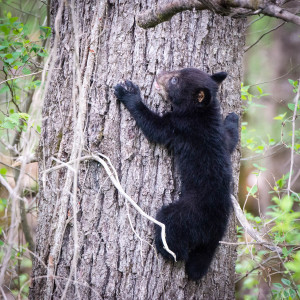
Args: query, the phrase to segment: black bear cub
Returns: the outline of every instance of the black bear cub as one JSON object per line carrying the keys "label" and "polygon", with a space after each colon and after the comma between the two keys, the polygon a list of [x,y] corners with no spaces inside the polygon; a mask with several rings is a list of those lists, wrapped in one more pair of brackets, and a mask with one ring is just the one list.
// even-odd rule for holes
{"label": "black bear cub", "polygon": [[[161,95],[172,103],[172,111],[161,116],[149,110],[142,102],[139,88],[130,81],[115,86],[115,95],[127,108],[147,138],[153,142],[163,144],[174,153],[179,168],[181,179],[181,192],[179,200],[161,208],[157,215],[157,219],[166,225],[166,238],[169,248],[176,254],[177,260],[184,260],[186,264],[186,269],[189,279],[197,280],[206,274],[217,247],[225,232],[231,210],[231,185],[232,175],[230,155],[235,148],[238,141],[238,116],[234,113],[229,114],[223,122],[217,97],[218,87],[228,74],[222,71],[211,76],[195,68],[187,68],[181,70],[161,73],[157,76],[155,84],[156,88]],[[165,258],[171,259],[172,257],[163,247],[160,227],[156,226],[156,236],[155,240],[157,249]]]}

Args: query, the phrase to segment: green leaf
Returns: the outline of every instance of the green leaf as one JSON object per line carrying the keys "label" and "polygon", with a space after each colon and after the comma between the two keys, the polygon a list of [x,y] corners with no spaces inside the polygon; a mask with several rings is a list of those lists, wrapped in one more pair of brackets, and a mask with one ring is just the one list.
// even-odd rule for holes
{"label": "green leaf", "polygon": [[287,290],[285,290],[284,289],[283,294],[285,298],[289,298],[290,295],[289,294]]}
{"label": "green leaf", "polygon": [[294,260],[289,262],[285,263],[285,265],[289,270],[294,272],[293,277],[296,279],[300,279],[300,251],[296,251],[298,252],[293,256]]}
{"label": "green leaf", "polygon": [[271,290],[273,295],[277,295],[278,293],[278,291],[273,289]]}
{"label": "green leaf", "polygon": [[51,27],[41,26],[40,25],[40,29],[45,35],[46,36],[41,38],[48,38],[51,33]]}
{"label": "green leaf", "polygon": [[273,118],[275,120],[283,120],[283,119],[287,113],[287,112],[284,113],[279,115]]}
{"label": "green leaf", "polygon": [[261,218],[257,216],[254,218],[254,221],[258,224],[262,222]]}
{"label": "green leaf", "polygon": [[24,55],[22,58],[22,62],[26,63],[28,60],[29,59],[29,55]]}
{"label": "green leaf", "polygon": [[10,122],[4,122],[1,124],[1,128],[6,129],[14,129],[16,126],[17,125]]}
{"label": "green leaf", "polygon": [[22,73],[26,75],[31,74],[31,71],[27,68],[23,68]]}
{"label": "green leaf", "polygon": [[13,53],[8,53],[5,55],[6,56],[4,57],[8,59],[13,57],[12,54]]}
{"label": "green leaf", "polygon": [[256,86],[256,87],[260,94],[264,93],[263,92],[262,89],[258,86]]}
{"label": "green leaf", "polygon": [[289,256],[294,249],[292,248],[289,250],[288,251],[286,247],[283,247],[282,250],[282,252],[285,257]]}
{"label": "green leaf", "polygon": [[290,284],[292,283],[288,280],[284,278],[281,279],[282,283],[283,283],[288,286],[292,285]]}
{"label": "green leaf", "polygon": [[17,52],[13,52],[12,55],[14,59],[16,59],[20,57],[21,53],[16,51]]}
{"label": "green leaf", "polygon": [[246,278],[243,283],[243,285],[247,288],[251,289],[252,288],[256,285],[258,284],[258,280],[254,277],[251,276],[251,277]]}
{"label": "green leaf", "polygon": [[10,117],[5,117],[4,121],[1,125],[0,127],[6,129],[17,129],[19,132],[20,128],[20,122],[19,124],[20,114],[18,113],[14,113],[10,115],[8,116]]}
{"label": "green leaf", "polygon": [[286,247],[284,247],[283,249],[282,247],[282,252],[285,257],[289,256],[288,255],[288,251]]}
{"label": "green leaf", "polygon": [[34,51],[36,54],[42,47],[40,45],[36,44],[32,44],[31,52],[32,51]]}
{"label": "green leaf", "polygon": [[29,118],[29,115],[26,113],[17,113],[19,114],[19,118],[26,120],[30,119]]}
{"label": "green leaf", "polygon": [[[259,170],[262,171],[266,171],[267,169],[258,165],[259,164],[253,163],[253,166]],[[263,145],[262,148],[263,149],[264,149]]]}
{"label": "green leaf", "polygon": [[9,58],[11,59],[7,59],[4,61],[8,64],[12,64],[15,60],[14,58]]}
{"label": "green leaf", "polygon": [[279,283],[273,283],[274,286],[281,289],[284,287]]}
{"label": "green leaf", "polygon": [[293,103],[288,103],[288,108],[293,111],[294,111],[295,108],[295,104]]}
{"label": "green leaf", "polygon": [[9,19],[9,22],[12,24],[18,20],[18,17],[13,17]]}
{"label": "green leaf", "polygon": [[47,53],[45,52],[39,52],[36,54],[42,57],[46,57],[47,55]]}
{"label": "green leaf", "polygon": [[10,27],[4,24],[0,24],[0,31],[4,32],[4,33],[6,36],[9,35],[10,31]]}
{"label": "green leaf", "polygon": [[297,87],[298,83],[298,82],[296,79],[295,81],[291,79],[288,79],[289,83],[294,87]]}
{"label": "green leaf", "polygon": [[34,81],[32,82],[35,88],[40,86],[41,85],[41,81],[39,80]]}
{"label": "green leaf", "polygon": [[296,297],[296,293],[293,289],[289,289],[289,293],[292,298],[294,299]]}
{"label": "green leaf", "polygon": [[285,212],[286,212],[290,211],[293,205],[293,198],[290,196],[286,195],[279,203],[280,208]]}
{"label": "green leaf", "polygon": [[24,65],[25,64],[19,61],[17,61],[16,60],[15,65],[19,67]]}
{"label": "green leaf", "polygon": [[0,89],[0,94],[4,93],[9,91],[9,87],[6,85]]}
{"label": "green leaf", "polygon": [[5,176],[7,172],[7,169],[5,168],[1,168],[0,171],[0,175],[1,175]]}
{"label": "green leaf", "polygon": [[255,195],[258,189],[256,183],[253,187],[252,185],[252,188],[251,188],[247,186],[247,190],[249,194],[250,193],[253,197]]}

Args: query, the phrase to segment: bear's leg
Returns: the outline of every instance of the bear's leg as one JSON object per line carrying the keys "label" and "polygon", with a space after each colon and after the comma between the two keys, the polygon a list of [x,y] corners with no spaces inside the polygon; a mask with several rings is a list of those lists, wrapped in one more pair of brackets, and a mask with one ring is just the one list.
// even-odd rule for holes
{"label": "bear's leg", "polygon": [[186,263],[186,273],[187,273],[190,280],[198,280],[202,278],[207,272],[214,256],[215,250],[217,246],[218,245],[202,245],[197,247],[189,253],[189,257]]}
{"label": "bear's leg", "polygon": [[[162,223],[166,225],[166,241],[169,248],[172,251],[176,254],[176,260],[188,260],[188,245],[189,238],[185,230],[185,224],[181,224],[180,219],[181,219],[179,215],[182,210],[178,207],[178,203],[172,204],[162,207],[158,213],[156,219]],[[164,249],[161,237],[161,227],[155,224],[155,242],[157,250],[164,258],[169,259],[175,259]]]}
{"label": "bear's leg", "polygon": [[231,113],[225,118],[224,123],[226,139],[226,142],[228,147],[228,151],[231,153],[233,152],[238,142],[239,138],[239,119],[238,115],[234,113]]}

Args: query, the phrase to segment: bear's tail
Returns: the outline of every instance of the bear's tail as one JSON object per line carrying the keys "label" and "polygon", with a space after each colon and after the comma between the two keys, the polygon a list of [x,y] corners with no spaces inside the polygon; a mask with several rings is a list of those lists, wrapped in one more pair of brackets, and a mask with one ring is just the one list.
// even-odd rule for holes
{"label": "bear's tail", "polygon": [[189,257],[186,263],[186,272],[188,275],[189,279],[194,280],[198,280],[202,278],[206,274],[213,259],[215,251],[218,245],[218,244],[219,243],[215,244],[209,245],[203,245],[199,246],[194,249],[189,253]]}

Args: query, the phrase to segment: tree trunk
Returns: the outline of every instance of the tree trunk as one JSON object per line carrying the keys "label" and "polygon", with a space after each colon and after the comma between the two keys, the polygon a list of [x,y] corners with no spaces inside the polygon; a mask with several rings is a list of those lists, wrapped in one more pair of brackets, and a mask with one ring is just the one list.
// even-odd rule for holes
{"label": "tree trunk", "polygon": [[[53,34],[53,46],[58,45],[52,60],[55,65],[49,76],[43,112],[43,125],[40,146],[40,195],[36,253],[39,258],[34,262],[30,299],[154,299],[234,299],[234,265],[236,258],[234,247],[221,245],[208,274],[199,282],[187,281],[183,262],[167,262],[146,243],[139,240],[130,227],[124,198],[118,193],[100,164],[92,160],[77,163],[49,172],[44,171],[90,153],[98,152],[107,155],[117,170],[120,181],[127,194],[132,197],[145,212],[154,217],[161,206],[177,199],[180,185],[171,154],[158,145],[149,143],[135,124],[128,111],[115,100],[112,87],[123,79],[131,79],[140,86],[146,104],[155,111],[164,112],[171,107],[154,92],[153,83],[158,70],[170,70],[190,66],[199,68],[209,73],[220,71],[228,72],[229,76],[221,87],[219,96],[224,115],[232,111],[240,113],[240,88],[244,39],[244,21],[216,15],[208,11],[182,13],[153,29],[145,30],[138,27],[135,20],[137,14],[156,4],[156,0],[142,1],[128,1],[78,1],[67,6],[56,1],[51,2],[52,25],[57,27]],[[154,225],[130,207],[130,217],[136,231],[142,238],[153,244]],[[235,151],[233,161],[235,193],[238,182],[239,164],[239,152]],[[235,222],[232,217],[228,234],[223,240],[235,240]]]}

